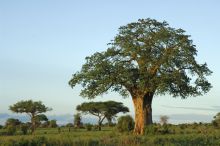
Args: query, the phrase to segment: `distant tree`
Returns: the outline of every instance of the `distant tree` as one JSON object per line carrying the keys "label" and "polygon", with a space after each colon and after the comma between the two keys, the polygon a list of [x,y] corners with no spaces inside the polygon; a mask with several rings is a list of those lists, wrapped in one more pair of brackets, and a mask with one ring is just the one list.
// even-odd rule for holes
{"label": "distant tree", "polygon": [[8,119],[7,120],[5,124],[6,131],[8,135],[14,135],[16,133],[17,129],[17,128],[21,123],[22,122],[17,119],[11,118],[10,118]]}
{"label": "distant tree", "polygon": [[83,88],[80,95],[91,99],[108,92],[109,91],[115,91],[126,97],[130,95],[133,101],[135,109],[135,125],[134,132],[137,134],[143,134],[146,126],[152,124],[152,100],[155,95],[160,95],[169,94],[175,97],[179,96],[184,99],[191,96],[199,96],[208,92],[212,87],[206,78],[208,76],[212,73],[208,68],[206,63],[202,64],[197,63],[196,58],[197,52],[196,47],[190,37],[190,35],[185,34],[184,30],[170,27],[166,21],[160,22],[149,18],[147,19],[141,19],[136,22],[130,23],[119,28],[119,32],[109,44],[108,51],[98,52],[86,58],[86,62],[80,71],[75,73],[69,83],[72,88],[79,84],[83,85]]}
{"label": "distant tree", "polygon": [[53,109],[47,107],[40,101],[35,101],[29,100],[25,101],[21,100],[23,101],[18,102],[15,104],[9,107],[10,110],[16,113],[24,113],[28,114],[29,118],[30,116],[31,122],[31,130],[32,134],[33,134],[35,130],[37,125],[36,124],[38,121],[40,116],[42,119],[41,114],[42,113],[44,113]]}
{"label": "distant tree", "polygon": [[5,124],[5,127],[12,126],[16,127],[17,126],[21,124],[21,121],[18,119],[11,118],[7,119],[7,120]]}
{"label": "distant tree", "polygon": [[85,127],[87,131],[91,131],[93,126],[92,124],[88,123],[87,124],[86,122]]}
{"label": "distant tree", "polygon": [[120,103],[115,104],[117,103],[113,101],[108,101],[107,104],[108,108],[109,107],[106,112],[105,115],[106,118],[108,122],[108,125],[111,125],[112,124],[112,120],[116,118],[117,113],[122,112],[124,113],[129,112],[129,109],[126,107],[122,105],[124,104]]}
{"label": "distant tree", "polygon": [[81,119],[81,115],[82,114],[78,113],[74,115],[74,126],[78,128],[80,128],[81,124],[82,125]]}
{"label": "distant tree", "polygon": [[214,116],[214,120],[219,121],[220,123],[220,112],[218,113]]}
{"label": "distant tree", "polygon": [[46,121],[41,123],[40,127],[45,128],[49,127],[49,121]]}
{"label": "distant tree", "polygon": [[48,120],[47,116],[43,114],[40,114],[36,116],[35,119],[36,123],[36,127],[39,127],[42,123],[43,122],[47,122]]}
{"label": "distant tree", "polygon": [[74,127],[73,123],[68,123],[64,126],[69,128],[71,127]]}
{"label": "distant tree", "polygon": [[120,112],[127,113],[125,112],[129,112],[129,109],[122,104],[124,103],[112,101],[107,101],[105,102],[90,102],[86,103],[86,102],[81,104],[76,107],[77,110],[82,112],[86,114],[88,114],[88,113],[97,117],[98,117],[98,122],[99,130],[101,130],[101,127],[102,123],[106,117],[113,117]]}
{"label": "distant tree", "polygon": [[168,122],[169,117],[165,115],[161,115],[163,116],[160,116],[160,121],[161,125],[166,125]]}
{"label": "distant tree", "polygon": [[56,120],[50,120],[49,122],[49,126],[50,128],[54,128],[58,127]]}
{"label": "distant tree", "polygon": [[218,113],[214,116],[214,120],[212,122],[213,126],[216,127],[220,127],[220,112]]}

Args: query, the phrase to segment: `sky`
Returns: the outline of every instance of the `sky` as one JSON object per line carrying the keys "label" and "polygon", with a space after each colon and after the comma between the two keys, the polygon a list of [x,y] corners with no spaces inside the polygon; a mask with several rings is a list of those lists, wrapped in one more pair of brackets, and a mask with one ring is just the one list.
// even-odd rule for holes
{"label": "sky", "polygon": [[[71,89],[67,82],[71,79],[72,74],[79,70],[85,61],[85,57],[91,55],[96,52],[105,51],[108,43],[112,40],[117,33],[119,27],[143,18],[151,18],[160,21],[167,21],[171,27],[184,29],[190,35],[198,51],[197,62],[202,63],[206,62],[208,66],[213,72],[212,76],[208,77],[213,87],[209,93],[198,97],[190,97],[186,99],[177,98],[173,98],[169,95],[159,96],[153,97],[153,116],[164,115],[169,115],[172,122],[172,115],[186,116],[185,121],[193,121],[193,116],[198,115],[203,122],[202,116],[211,118],[218,112],[220,112],[220,80],[219,76],[220,72],[219,64],[220,60],[219,56],[220,28],[220,0],[198,1],[186,0],[182,1],[170,0],[165,1],[159,0],[150,1],[148,0],[113,0],[109,1],[97,0],[39,0],[35,1],[25,0],[0,0],[0,102],[0,113],[13,113],[8,110],[9,106],[21,100],[26,100],[30,99],[43,102],[47,106],[52,107],[53,111],[46,113],[49,115],[72,115],[76,112],[75,107],[83,102],[88,102],[89,100],[79,96],[81,86]],[[109,93],[97,98],[93,101],[99,101],[114,100],[122,102],[130,108],[130,114],[134,116],[134,110],[131,98],[122,98],[118,93]]]}

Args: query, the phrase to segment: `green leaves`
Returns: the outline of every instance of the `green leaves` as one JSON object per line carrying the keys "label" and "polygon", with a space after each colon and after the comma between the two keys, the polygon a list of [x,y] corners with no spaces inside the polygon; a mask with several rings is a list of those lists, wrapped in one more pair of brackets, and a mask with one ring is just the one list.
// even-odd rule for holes
{"label": "green leaves", "polygon": [[52,109],[47,107],[43,104],[42,103],[41,101],[37,101],[35,102],[31,100],[23,101],[23,100],[19,102],[18,102],[15,104],[9,107],[10,110],[16,113],[34,113],[39,114],[37,113],[42,113],[52,110]]}
{"label": "green leaves", "polygon": [[129,109],[120,102],[111,101],[107,101],[105,102],[88,102],[82,103],[82,104],[77,106],[76,108],[77,110],[83,112],[83,113],[87,113],[100,117],[98,116],[103,116],[104,118],[107,117],[112,117],[119,113],[120,112],[124,112],[122,113],[129,112]]}
{"label": "green leaves", "polygon": [[129,95],[129,94],[134,95],[137,91],[143,95],[150,92],[156,94],[164,94],[168,93],[175,97],[180,95],[183,99],[189,96],[194,96],[201,95],[207,92],[212,88],[211,84],[207,81],[206,76],[210,76],[212,72],[208,68],[206,64],[198,64],[195,59],[197,51],[193,42],[190,38],[190,35],[186,35],[184,30],[170,27],[167,22],[159,22],[153,19],[141,19],[136,22],[128,24],[119,28],[119,32],[111,43],[109,43],[109,48],[103,52],[98,52],[89,57],[86,57],[86,62],[82,67],[81,71],[74,74],[69,83],[72,88],[77,84],[81,84],[84,88],[81,92],[81,96],[90,98],[94,98],[107,92],[108,91],[114,91],[118,92],[125,97]]}

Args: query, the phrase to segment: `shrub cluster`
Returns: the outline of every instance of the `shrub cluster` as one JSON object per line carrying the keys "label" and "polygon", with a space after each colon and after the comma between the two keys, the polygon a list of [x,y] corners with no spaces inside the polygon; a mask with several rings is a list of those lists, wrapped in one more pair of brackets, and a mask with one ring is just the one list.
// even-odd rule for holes
{"label": "shrub cluster", "polygon": [[134,122],[133,118],[129,115],[125,115],[127,116],[123,116],[119,117],[118,121],[117,128],[119,132],[128,132],[133,130],[134,128]]}

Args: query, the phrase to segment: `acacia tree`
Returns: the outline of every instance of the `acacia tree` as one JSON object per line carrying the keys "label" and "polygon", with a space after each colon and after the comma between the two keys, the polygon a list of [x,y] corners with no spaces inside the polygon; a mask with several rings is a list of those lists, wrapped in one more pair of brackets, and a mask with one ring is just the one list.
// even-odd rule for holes
{"label": "acacia tree", "polygon": [[53,109],[47,107],[40,101],[35,101],[29,100],[25,101],[21,100],[23,101],[18,102],[15,104],[9,107],[10,110],[16,113],[24,113],[28,114],[31,120],[31,130],[32,134],[33,134],[35,130],[37,125],[36,126],[37,122],[44,120],[46,118],[45,115],[44,115],[40,113],[44,113]]}
{"label": "acacia tree", "polygon": [[43,122],[48,122],[48,120],[47,116],[43,114],[38,114],[40,115],[35,116],[35,127],[39,127],[42,123]]}
{"label": "acacia tree", "polygon": [[12,126],[16,127],[17,126],[21,124],[21,121],[18,119],[11,118],[7,119],[7,121],[5,123],[5,127]]}
{"label": "acacia tree", "polygon": [[105,118],[113,117],[114,116],[120,112],[127,113],[125,112],[129,112],[129,109],[120,102],[111,101],[108,101],[104,102],[86,102],[81,104],[76,107],[77,110],[82,112],[86,114],[91,114],[97,117],[98,117],[98,122],[99,130],[101,130],[101,125]]}
{"label": "acacia tree", "polygon": [[80,128],[81,124],[82,126],[81,118],[82,120],[81,115],[82,114],[78,113],[74,115],[74,126],[78,128]]}
{"label": "acacia tree", "polygon": [[81,91],[81,96],[91,99],[108,91],[115,91],[126,97],[130,95],[132,98],[135,110],[135,127],[134,132],[138,134],[143,134],[145,125],[152,124],[152,100],[155,95],[161,95],[168,94],[174,97],[180,96],[184,99],[190,96],[195,96],[202,95],[210,90],[211,84],[207,81],[206,77],[212,73],[208,68],[206,63],[202,64],[197,63],[195,56],[197,56],[197,51],[195,46],[189,35],[186,35],[184,30],[180,29],[171,28],[167,22],[159,22],[153,19],[141,19],[136,22],[128,24],[119,28],[119,32],[109,45],[107,51],[98,52],[89,57],[86,57],[86,62],[82,67],[81,71],[75,73],[69,83],[72,88],[77,84],[80,84],[84,87]]}

